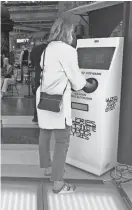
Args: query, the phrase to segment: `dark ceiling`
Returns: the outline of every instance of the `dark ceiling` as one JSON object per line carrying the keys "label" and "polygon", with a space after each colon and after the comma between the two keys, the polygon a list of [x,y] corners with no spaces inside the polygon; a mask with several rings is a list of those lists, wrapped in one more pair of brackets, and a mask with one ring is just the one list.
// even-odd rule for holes
{"label": "dark ceiling", "polygon": [[14,27],[15,31],[18,31],[30,33],[37,32],[41,32],[46,31],[44,32],[49,32],[50,29],[53,22],[56,18],[58,14],[58,1],[33,1],[35,2],[29,1],[13,1],[7,2],[9,1],[5,2],[1,2],[8,8],[10,14],[10,18],[14,21]]}

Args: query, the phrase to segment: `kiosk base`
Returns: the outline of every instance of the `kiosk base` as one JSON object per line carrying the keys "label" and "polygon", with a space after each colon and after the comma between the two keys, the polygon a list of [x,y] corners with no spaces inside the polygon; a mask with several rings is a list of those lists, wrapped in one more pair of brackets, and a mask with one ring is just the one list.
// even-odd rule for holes
{"label": "kiosk base", "polygon": [[115,167],[117,164],[117,162],[113,163],[113,162],[108,164],[106,167],[96,166],[96,168],[94,164],[88,164],[80,162],[77,160],[75,160],[69,157],[67,157],[66,162],[68,164],[80,169],[93,174],[99,176],[100,176],[104,174],[114,168],[115,168]]}

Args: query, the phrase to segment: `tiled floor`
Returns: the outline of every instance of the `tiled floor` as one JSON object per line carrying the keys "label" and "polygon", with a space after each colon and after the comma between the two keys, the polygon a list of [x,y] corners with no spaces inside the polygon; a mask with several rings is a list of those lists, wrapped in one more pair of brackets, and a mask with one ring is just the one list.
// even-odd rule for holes
{"label": "tiled floor", "polygon": [[[8,151],[4,152],[2,150],[2,174],[1,172],[2,177],[24,177],[43,178],[47,178],[45,177],[44,176],[44,170],[40,168],[39,163],[39,156],[37,151],[25,151],[17,152],[11,151],[13,152]],[[110,178],[109,172],[105,174],[102,176],[98,177],[94,175],[76,168],[75,168],[72,166],[66,164],[65,169],[65,173],[64,178],[67,179],[89,179],[100,180],[104,179],[105,180],[109,180]]]}
{"label": "tiled floor", "polygon": [[37,210],[37,195],[38,187],[37,185],[32,183],[32,184],[28,182],[22,183],[24,182],[11,182],[7,181],[9,182],[2,182],[1,193],[1,210],[20,210],[18,209],[25,210]]}
{"label": "tiled floor", "polygon": [[2,126],[3,124],[2,130],[2,134],[1,143],[4,144],[38,144],[39,134],[39,129],[38,125],[37,125],[32,122],[33,116],[2,116]]}
{"label": "tiled floor", "polygon": [[39,138],[39,128],[32,128],[28,127],[30,128],[3,128],[2,130],[2,134],[1,143],[4,144],[38,144]]}
{"label": "tiled floor", "polygon": [[[62,210],[60,209],[67,210],[67,209],[74,210],[122,210],[127,210],[120,196],[116,190],[116,188],[109,184],[108,186],[102,184],[98,185],[84,184],[86,185],[81,184],[77,184],[77,188],[75,192],[71,195],[67,194],[54,195],[52,192],[52,186],[48,186],[46,190],[44,191],[47,191],[48,205],[49,209],[52,210]],[[43,187],[45,190],[45,186],[43,183]]]}
{"label": "tiled floor", "polygon": [[[1,155],[2,171],[2,176],[12,177],[34,177],[43,178],[44,176],[44,170],[40,168],[39,163],[39,159],[38,146],[32,145],[18,145],[14,144],[16,145],[2,145]],[[91,174],[87,172],[66,164],[66,168],[65,175],[66,178],[79,179],[102,179],[106,180],[110,179],[110,172],[107,173],[99,177],[95,175]],[[51,158],[53,155],[54,142],[54,138],[52,135],[51,148]]]}
{"label": "tiled floor", "polygon": [[2,116],[33,116],[33,105],[34,107],[33,100],[35,99],[31,98],[3,98],[1,102],[1,112]]}
{"label": "tiled floor", "polygon": [[[28,85],[23,83],[24,84],[18,83],[17,84],[17,88],[19,95],[19,97],[25,97],[23,96],[28,95]],[[14,89],[13,97],[16,98],[18,97],[17,93],[14,92],[16,92]],[[30,86],[30,92],[32,95],[32,90]],[[9,97],[12,98],[11,94],[8,94]]]}
{"label": "tiled floor", "polygon": [[132,203],[132,181],[124,184],[122,184],[123,189],[126,191],[126,192]]}
{"label": "tiled floor", "polygon": [[[7,115],[16,116],[20,115],[31,116],[33,115],[33,98],[26,98],[23,96],[28,95],[28,87],[27,85],[18,83],[17,86],[18,91],[19,93],[19,97],[15,94],[12,96],[2,98],[1,103],[1,114],[6,116]],[[31,91],[30,90],[32,96],[32,89]]]}
{"label": "tiled floor", "polygon": [[25,128],[23,127],[28,128],[38,128],[38,124],[37,126],[36,124],[32,122],[33,116],[34,115],[30,116],[23,116],[25,115],[21,116],[22,115],[18,116],[20,115],[16,116],[10,116],[12,115],[7,116],[9,115],[4,116],[6,115],[2,116],[2,123],[3,127],[8,128]]}
{"label": "tiled floor", "polygon": [[1,196],[2,200],[1,205],[1,210],[19,210],[17,209],[24,210],[68,210],[66,209],[73,210],[127,210],[126,206],[115,185],[111,183],[107,184],[93,182],[93,184],[88,181],[81,181],[79,184],[79,180],[75,180],[74,183],[77,187],[75,192],[71,194],[61,194],[57,195],[52,193],[52,187],[51,183],[47,180],[48,181],[43,181],[23,180],[20,178],[16,180],[12,180],[6,179],[2,180],[2,185]]}

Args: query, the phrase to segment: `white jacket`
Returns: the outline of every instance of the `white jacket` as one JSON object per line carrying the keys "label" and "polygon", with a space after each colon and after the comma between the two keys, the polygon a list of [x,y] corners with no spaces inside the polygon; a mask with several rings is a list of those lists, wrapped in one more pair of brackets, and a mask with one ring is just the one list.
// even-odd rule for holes
{"label": "white jacket", "polygon": [[[42,92],[45,92],[49,94],[62,94],[67,84],[67,87],[64,93],[63,98],[62,108],[60,112],[59,113],[55,113],[47,111],[37,109],[38,117],[38,123],[40,128],[45,129],[64,129],[65,127],[65,123],[70,126],[72,125],[71,108],[71,87],[76,91],[81,89],[85,86],[86,82],[86,81],[79,68],[78,65],[77,53],[75,49],[67,44],[64,43],[60,41],[54,41],[49,44],[47,48],[45,53],[44,70],[43,75]],[[36,105],[38,105],[40,98],[40,87],[39,87],[36,94]],[[43,70],[43,52],[42,54],[40,64],[40,65]]]}

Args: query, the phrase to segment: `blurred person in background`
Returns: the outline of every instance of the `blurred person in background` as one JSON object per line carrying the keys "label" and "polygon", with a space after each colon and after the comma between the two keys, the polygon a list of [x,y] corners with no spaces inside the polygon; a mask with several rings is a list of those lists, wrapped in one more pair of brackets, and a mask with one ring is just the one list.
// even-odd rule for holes
{"label": "blurred person in background", "polygon": [[2,79],[1,77],[1,98],[5,95],[6,95],[8,87],[10,84],[14,84],[15,82],[15,80],[13,72],[13,66],[9,64],[9,59],[6,57],[5,57],[3,62],[3,66],[1,74]]}
{"label": "blurred person in background", "polygon": [[4,62],[4,58],[7,57],[6,54],[7,53],[2,52],[1,57],[1,68],[3,68]]}
{"label": "blurred person in background", "polygon": [[29,53],[27,47],[24,45],[23,44],[22,49],[20,56],[20,61],[18,62],[20,62],[21,76],[21,82],[23,82],[23,77],[24,71],[28,71],[28,67]]}
{"label": "blurred person in background", "polygon": [[14,65],[15,61],[14,50],[11,50],[9,54],[10,59],[8,60],[10,60],[10,64],[13,65]]}
{"label": "blurred person in background", "polygon": [[40,61],[42,52],[43,52],[47,45],[46,39],[47,40],[49,34],[46,34],[44,37],[44,42],[42,43],[38,40],[36,40],[35,45],[32,50],[30,56],[31,63],[35,70],[35,76],[34,81],[32,87],[33,85],[32,91],[33,89],[33,93],[35,97],[34,102],[34,116],[32,121],[35,123],[39,122],[38,121],[36,106],[36,91],[37,89],[40,85],[40,77],[42,70],[40,66]]}

